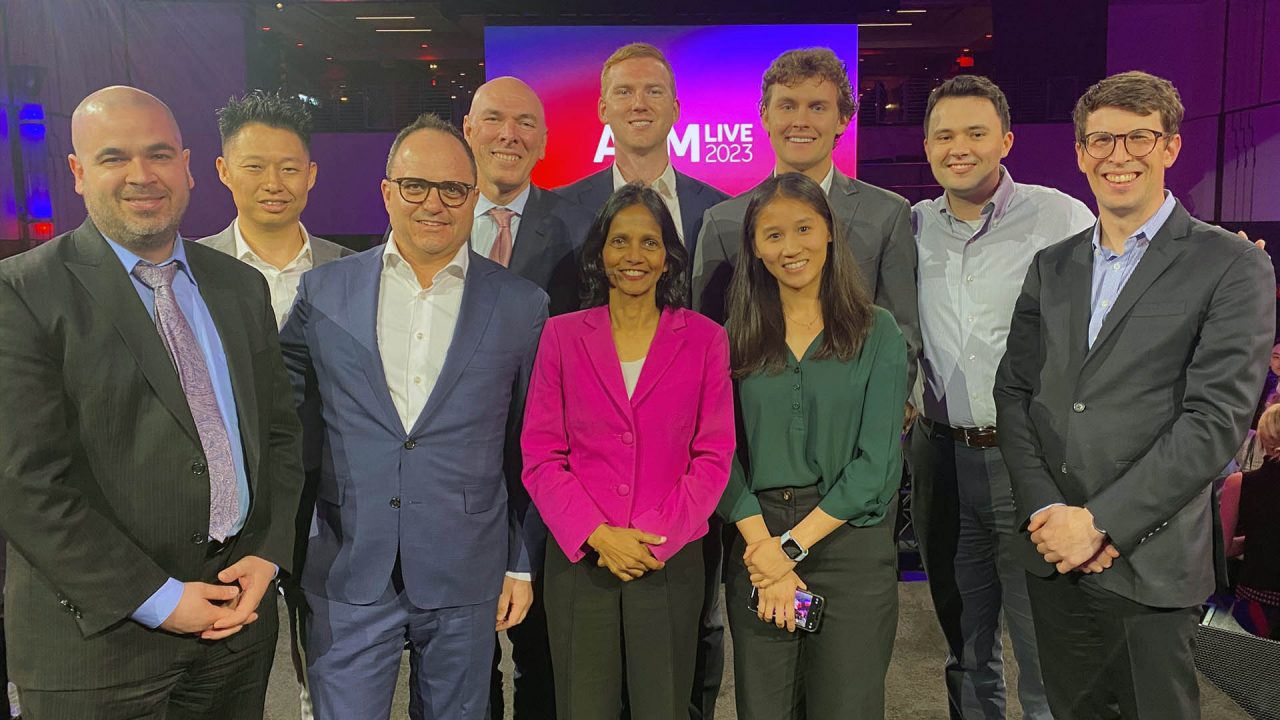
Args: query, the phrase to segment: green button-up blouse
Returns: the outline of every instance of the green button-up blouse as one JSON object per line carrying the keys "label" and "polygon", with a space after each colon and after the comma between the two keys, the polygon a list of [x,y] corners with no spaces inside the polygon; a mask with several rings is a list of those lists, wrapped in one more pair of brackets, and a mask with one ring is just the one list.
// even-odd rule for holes
{"label": "green button-up blouse", "polygon": [[900,484],[902,468],[901,435],[907,392],[907,354],[905,340],[889,312],[876,306],[873,324],[858,355],[849,361],[811,359],[823,336],[819,335],[798,362],[789,350],[785,371],[772,375],[761,372],[742,379],[737,384],[741,434],[728,485],[716,511],[730,523],[762,512],[755,493],[776,488],[817,486],[824,497],[818,506],[831,515],[857,526],[874,525],[883,519]]}

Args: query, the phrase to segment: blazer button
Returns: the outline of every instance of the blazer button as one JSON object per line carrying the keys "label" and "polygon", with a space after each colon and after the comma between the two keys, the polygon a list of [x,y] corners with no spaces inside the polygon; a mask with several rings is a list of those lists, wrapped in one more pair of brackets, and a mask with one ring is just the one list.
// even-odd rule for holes
{"label": "blazer button", "polygon": [[412,439],[408,439],[403,443],[403,447],[407,450],[413,450],[416,446],[416,442]]}
{"label": "blazer button", "polygon": [[1072,407],[1073,411],[1077,413],[1081,413],[1085,411],[1086,407],[1084,403],[1075,402]]}
{"label": "blazer button", "polygon": [[398,510],[401,506],[401,501],[399,497],[394,497],[390,499],[390,507]]}
{"label": "blazer button", "polygon": [[617,493],[621,496],[625,496],[629,494],[630,488],[628,484],[622,483],[617,486]]}
{"label": "blazer button", "polygon": [[785,501],[790,501],[793,496],[791,489],[787,489],[782,492],[782,499]]}
{"label": "blazer button", "polygon": [[192,543],[196,545],[203,545],[206,541],[206,536],[201,533],[194,533],[191,539]]}
{"label": "blazer button", "polygon": [[634,435],[629,431],[622,433],[621,440],[625,445],[631,445],[634,441]]}
{"label": "blazer button", "polygon": [[207,466],[204,462],[200,461],[196,461],[191,465],[191,469],[194,475],[200,476],[205,474],[207,470]]}
{"label": "blazer button", "polygon": [[1067,463],[1063,462],[1060,467],[1060,470],[1063,475],[1067,474],[1068,472]]}

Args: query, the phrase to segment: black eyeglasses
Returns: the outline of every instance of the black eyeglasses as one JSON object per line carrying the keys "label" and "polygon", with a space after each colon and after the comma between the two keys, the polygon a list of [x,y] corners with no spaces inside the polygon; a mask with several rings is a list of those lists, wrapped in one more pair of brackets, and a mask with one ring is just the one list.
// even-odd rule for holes
{"label": "black eyeglasses", "polygon": [[425,201],[433,187],[437,190],[441,203],[447,207],[455,208],[463,205],[476,186],[458,181],[430,181],[422,178],[403,177],[386,179],[398,185],[402,198],[408,203],[419,204]]}
{"label": "black eyeglasses", "polygon": [[1158,139],[1166,135],[1162,132],[1146,129],[1138,129],[1125,134],[1118,135],[1107,132],[1097,132],[1088,134],[1084,137],[1083,144],[1086,153],[1093,158],[1102,160],[1111,157],[1115,150],[1117,138],[1123,141],[1126,151],[1131,157],[1140,158],[1147,156],[1154,150]]}

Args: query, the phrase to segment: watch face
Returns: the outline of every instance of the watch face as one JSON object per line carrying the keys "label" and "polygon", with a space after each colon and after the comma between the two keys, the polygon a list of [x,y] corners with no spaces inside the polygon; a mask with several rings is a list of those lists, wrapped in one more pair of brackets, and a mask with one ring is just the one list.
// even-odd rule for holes
{"label": "watch face", "polygon": [[803,553],[797,542],[792,539],[788,539],[786,542],[782,543],[782,548],[784,552],[790,559],[795,560],[800,557]]}

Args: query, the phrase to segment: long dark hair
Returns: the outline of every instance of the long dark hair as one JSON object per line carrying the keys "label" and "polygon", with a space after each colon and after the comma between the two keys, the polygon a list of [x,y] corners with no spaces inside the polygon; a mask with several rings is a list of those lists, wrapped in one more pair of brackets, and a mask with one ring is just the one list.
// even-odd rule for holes
{"label": "long dark hair", "polygon": [[584,242],[581,255],[582,309],[607,305],[611,286],[603,265],[602,253],[614,218],[624,209],[637,205],[645,206],[660,226],[666,257],[666,270],[658,280],[655,299],[658,309],[686,307],[688,302],[689,291],[687,273],[689,265],[689,257],[670,214],[660,195],[655,191],[638,183],[630,183],[614,192],[597,214]]}
{"label": "long dark hair", "polygon": [[819,297],[825,329],[822,342],[812,358],[848,361],[857,355],[873,321],[873,310],[852,252],[842,237],[821,186],[801,173],[786,173],[771,178],[756,188],[751,196],[743,224],[742,241],[729,291],[727,330],[730,340],[732,372],[736,379],[763,371],[775,375],[785,369],[787,358],[786,330],[777,281],[756,254],[755,233],[759,215],[767,204],[779,196],[794,199],[813,207],[826,224],[830,239],[827,258],[821,273]]}

